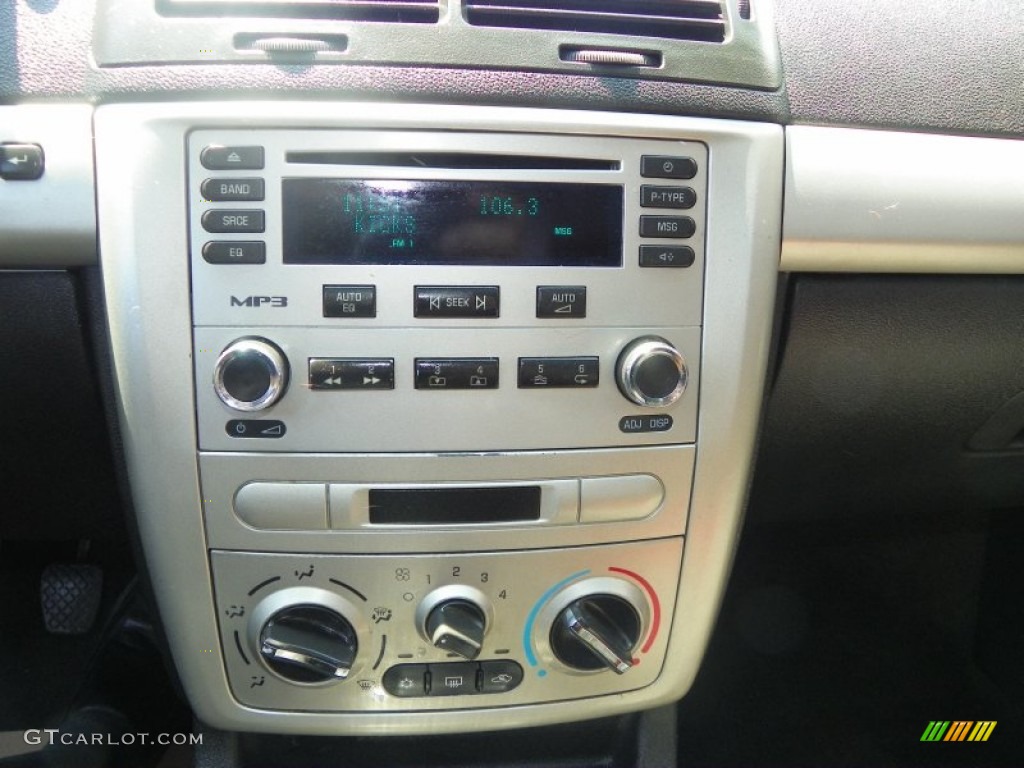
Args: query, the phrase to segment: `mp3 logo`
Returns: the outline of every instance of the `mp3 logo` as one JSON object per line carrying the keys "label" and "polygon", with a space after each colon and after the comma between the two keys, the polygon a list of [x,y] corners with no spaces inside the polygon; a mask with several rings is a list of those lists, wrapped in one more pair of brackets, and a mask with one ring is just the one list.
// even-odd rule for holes
{"label": "mp3 logo", "polygon": [[287,306],[287,297],[283,296],[249,296],[241,299],[231,295],[230,303],[232,307],[244,307],[258,308],[267,305],[274,308],[283,308]]}

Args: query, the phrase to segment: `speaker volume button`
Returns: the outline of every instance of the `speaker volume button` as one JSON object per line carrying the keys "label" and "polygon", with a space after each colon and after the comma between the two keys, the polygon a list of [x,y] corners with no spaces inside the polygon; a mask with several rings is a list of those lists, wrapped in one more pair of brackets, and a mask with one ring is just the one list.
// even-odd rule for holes
{"label": "speaker volume button", "polygon": [[235,410],[246,412],[260,411],[269,408],[283,397],[288,384],[289,370],[287,358],[277,346],[265,339],[252,337],[239,339],[231,343],[222,351],[215,364],[213,381],[215,392],[224,404]]}

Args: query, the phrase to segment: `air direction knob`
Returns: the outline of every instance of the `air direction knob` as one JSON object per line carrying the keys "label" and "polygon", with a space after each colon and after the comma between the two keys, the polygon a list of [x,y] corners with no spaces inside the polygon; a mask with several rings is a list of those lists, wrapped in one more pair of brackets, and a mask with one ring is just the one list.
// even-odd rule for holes
{"label": "air direction knob", "polygon": [[259,651],[267,665],[283,678],[295,683],[312,684],[343,680],[348,676],[358,651],[358,641],[355,630],[348,620],[332,609],[322,605],[305,604],[288,606],[273,614],[262,627],[259,638]]}

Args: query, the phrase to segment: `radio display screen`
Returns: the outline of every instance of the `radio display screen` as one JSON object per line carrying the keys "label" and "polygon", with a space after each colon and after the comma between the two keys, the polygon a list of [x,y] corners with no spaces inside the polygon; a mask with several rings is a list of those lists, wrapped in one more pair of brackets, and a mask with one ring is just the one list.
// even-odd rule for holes
{"label": "radio display screen", "polygon": [[287,178],[283,180],[283,260],[285,264],[330,265],[444,265],[618,267],[622,266],[623,187],[607,184],[410,180],[362,180],[327,178]]}

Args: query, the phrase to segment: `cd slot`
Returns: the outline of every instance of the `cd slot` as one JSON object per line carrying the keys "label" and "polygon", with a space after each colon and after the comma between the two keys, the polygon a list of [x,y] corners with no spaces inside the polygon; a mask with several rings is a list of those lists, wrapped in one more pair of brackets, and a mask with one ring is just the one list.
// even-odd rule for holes
{"label": "cd slot", "polygon": [[369,521],[371,525],[418,525],[485,524],[538,521],[541,514],[541,490],[539,485],[526,486],[458,488],[373,489],[369,491]]}
{"label": "cd slot", "polygon": [[544,156],[446,152],[415,152],[307,151],[287,151],[286,162],[294,164],[363,166],[376,166],[464,170],[571,170],[618,171],[621,167],[620,161],[613,160]]}

